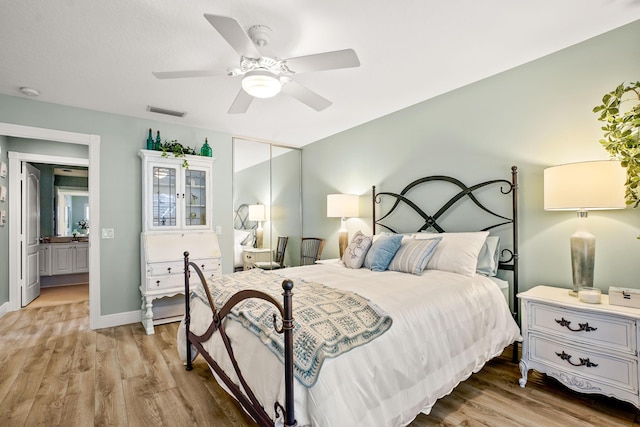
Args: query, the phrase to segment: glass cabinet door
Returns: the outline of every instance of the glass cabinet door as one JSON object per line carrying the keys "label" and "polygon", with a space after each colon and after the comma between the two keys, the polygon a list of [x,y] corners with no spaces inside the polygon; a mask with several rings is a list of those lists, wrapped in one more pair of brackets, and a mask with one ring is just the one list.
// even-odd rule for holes
{"label": "glass cabinet door", "polygon": [[198,170],[194,168],[185,170],[185,192],[184,196],[185,200],[185,213],[184,217],[186,226],[203,226],[207,225],[206,209],[208,201],[207,198],[207,172],[204,170]]}
{"label": "glass cabinet door", "polygon": [[176,196],[178,195],[177,184],[177,169],[173,167],[161,166],[153,166],[152,171],[152,193],[153,197],[152,206],[152,221],[153,227],[164,227],[162,226],[175,227],[177,224],[177,203]]}

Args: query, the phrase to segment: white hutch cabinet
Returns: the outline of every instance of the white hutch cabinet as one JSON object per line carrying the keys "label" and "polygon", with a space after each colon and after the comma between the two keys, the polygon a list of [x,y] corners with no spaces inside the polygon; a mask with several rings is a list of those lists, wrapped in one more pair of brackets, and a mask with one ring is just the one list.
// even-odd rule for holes
{"label": "white hutch cabinet", "polygon": [[[153,300],[184,293],[183,252],[189,251],[191,260],[197,263],[207,277],[221,273],[221,257],[216,235],[212,229],[212,180],[213,158],[188,155],[184,158],[175,158],[170,152],[164,158],[161,151],[140,150],[139,155],[142,160],[142,198],[143,229],[141,237],[141,272],[142,322],[147,334],[154,334],[154,325],[180,320],[182,314],[163,318],[153,315]],[[192,275],[192,282],[197,283],[198,279],[196,275]],[[183,164],[188,161],[188,168]]]}

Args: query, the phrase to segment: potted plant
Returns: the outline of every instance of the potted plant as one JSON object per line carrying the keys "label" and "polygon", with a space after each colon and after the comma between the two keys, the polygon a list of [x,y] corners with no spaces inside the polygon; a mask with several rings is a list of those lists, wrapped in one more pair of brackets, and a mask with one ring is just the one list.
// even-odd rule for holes
{"label": "potted plant", "polygon": [[640,203],[640,190],[638,186],[640,182],[640,81],[626,85],[622,83],[612,91],[605,94],[602,99],[602,104],[595,106],[592,111],[599,114],[598,120],[604,122],[602,129],[604,133],[604,138],[600,142],[613,159],[621,161],[621,165],[627,169],[627,179],[625,183],[626,191],[625,195],[627,204],[637,207]]}
{"label": "potted plant", "polygon": [[175,158],[183,157],[183,162],[182,166],[187,169],[189,165],[185,155],[197,155],[198,153],[192,148],[183,146],[183,145],[177,142],[177,140],[172,140],[169,142],[165,141],[164,143],[159,146],[162,152],[162,156],[166,157],[169,152],[173,154]]}

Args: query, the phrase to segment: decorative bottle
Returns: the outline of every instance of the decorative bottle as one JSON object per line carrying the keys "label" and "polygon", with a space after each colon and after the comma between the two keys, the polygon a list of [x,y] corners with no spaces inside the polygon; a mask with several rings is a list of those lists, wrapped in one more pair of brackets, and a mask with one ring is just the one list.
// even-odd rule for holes
{"label": "decorative bottle", "polygon": [[160,150],[161,148],[161,141],[160,132],[158,129],[154,146],[154,150]]}
{"label": "decorative bottle", "polygon": [[146,149],[149,150],[153,150],[154,148],[154,141],[152,135],[152,130],[153,129],[149,128],[148,137],[146,143]]}
{"label": "decorative bottle", "polygon": [[209,146],[207,138],[205,138],[205,142],[200,151],[201,156],[213,157],[212,156],[212,148]]}

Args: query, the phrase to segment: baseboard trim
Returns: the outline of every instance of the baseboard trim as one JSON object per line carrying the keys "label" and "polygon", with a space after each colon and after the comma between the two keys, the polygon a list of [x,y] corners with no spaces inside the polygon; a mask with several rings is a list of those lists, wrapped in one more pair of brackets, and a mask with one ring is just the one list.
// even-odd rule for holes
{"label": "baseboard trim", "polygon": [[2,317],[10,311],[10,306],[9,302],[5,302],[4,304],[0,305],[0,318]]}
{"label": "baseboard trim", "polygon": [[119,326],[136,323],[141,321],[141,310],[135,310],[137,311],[126,312],[100,316],[96,325],[91,325],[91,329],[95,330],[100,329]]}
{"label": "baseboard trim", "polygon": [[[137,311],[126,312],[109,315],[100,316],[97,326],[92,325],[91,329],[100,329],[119,326],[141,322],[141,310],[135,310]],[[184,313],[184,304],[170,304],[170,305],[155,307],[153,308],[154,316],[154,324],[160,324],[172,322],[180,320]],[[8,310],[8,302],[0,308],[0,318],[2,314],[1,309],[6,305]]]}

